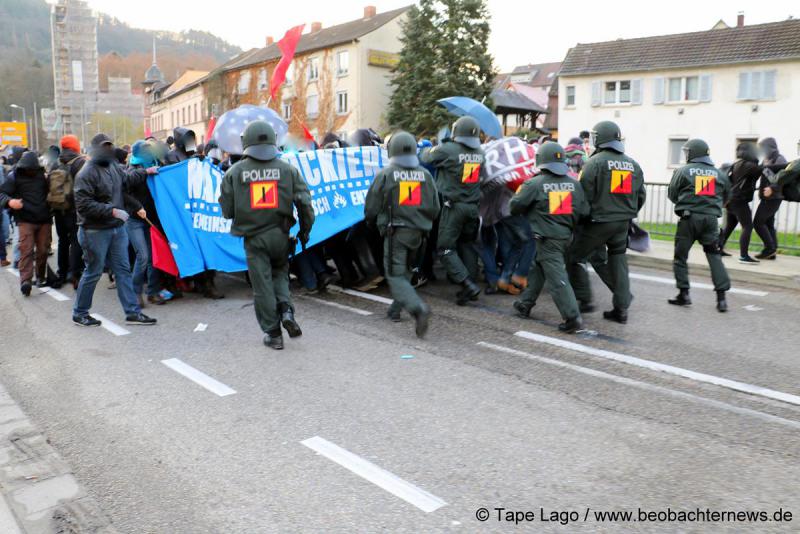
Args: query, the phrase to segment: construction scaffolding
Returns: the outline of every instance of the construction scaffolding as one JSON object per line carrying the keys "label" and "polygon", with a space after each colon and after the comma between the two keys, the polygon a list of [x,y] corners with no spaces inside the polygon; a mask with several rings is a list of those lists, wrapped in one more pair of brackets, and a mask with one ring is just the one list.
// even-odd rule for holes
{"label": "construction scaffolding", "polygon": [[79,136],[82,146],[88,145],[87,133],[92,131],[87,124],[96,110],[99,89],[97,35],[97,20],[86,2],[82,0],[59,0],[52,6],[51,17],[51,38],[54,78],[55,109],[57,116],[57,135],[72,134]]}

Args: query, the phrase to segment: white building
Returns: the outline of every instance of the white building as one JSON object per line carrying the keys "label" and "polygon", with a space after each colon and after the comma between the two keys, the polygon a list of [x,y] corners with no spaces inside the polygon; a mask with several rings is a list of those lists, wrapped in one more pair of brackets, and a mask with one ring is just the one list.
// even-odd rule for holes
{"label": "white building", "polygon": [[625,138],[626,151],[641,163],[647,182],[668,182],[674,169],[682,164],[681,145],[690,138],[699,137],[709,142],[712,158],[718,164],[734,161],[736,144],[741,141],[773,136],[788,159],[794,158],[800,130],[800,19],[744,27],[742,14],[736,28],[720,24],[708,31],[577,45],[568,52],[559,74],[559,101],[558,130],[564,140],[602,120],[613,120],[619,124]]}

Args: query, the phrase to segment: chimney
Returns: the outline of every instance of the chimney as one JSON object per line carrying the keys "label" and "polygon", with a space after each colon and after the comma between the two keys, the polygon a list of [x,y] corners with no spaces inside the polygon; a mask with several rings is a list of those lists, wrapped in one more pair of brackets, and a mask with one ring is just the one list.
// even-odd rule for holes
{"label": "chimney", "polygon": [[267,36],[266,39],[266,46],[269,46],[273,44],[274,43],[274,39],[273,36]]}
{"label": "chimney", "polygon": [[322,23],[320,22],[312,22],[311,25],[311,33],[315,33],[321,30],[322,28]]}
{"label": "chimney", "polygon": [[376,12],[376,7],[371,5],[369,5],[364,7],[364,19],[368,19],[373,17],[376,16],[377,10]]}
{"label": "chimney", "polygon": [[737,27],[739,27],[740,28],[744,26],[744,13],[743,11],[739,11],[737,17]]}

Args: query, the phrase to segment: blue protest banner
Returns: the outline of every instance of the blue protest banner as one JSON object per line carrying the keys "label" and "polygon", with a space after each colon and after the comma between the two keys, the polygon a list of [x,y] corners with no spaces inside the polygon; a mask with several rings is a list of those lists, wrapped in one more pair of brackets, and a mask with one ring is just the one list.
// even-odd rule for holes
{"label": "blue protest banner", "polygon": [[[223,218],[218,202],[222,171],[207,160],[193,158],[177,164],[161,168],[159,174],[149,178],[148,182],[155,204],[181,276],[188,276],[210,269],[231,272],[246,270],[246,262],[242,239],[229,235],[231,221]],[[363,220],[363,203],[374,175],[387,163],[386,150],[378,147],[347,147],[349,148],[282,154],[285,160],[299,169],[309,188],[316,220],[307,246],[319,243]],[[298,232],[296,226],[291,233]]]}

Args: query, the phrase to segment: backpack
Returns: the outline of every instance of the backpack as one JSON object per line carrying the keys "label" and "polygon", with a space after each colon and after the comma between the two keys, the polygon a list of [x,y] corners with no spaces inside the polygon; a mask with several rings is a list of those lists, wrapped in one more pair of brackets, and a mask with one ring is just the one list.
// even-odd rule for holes
{"label": "backpack", "polygon": [[81,156],[77,156],[65,164],[59,161],[49,174],[49,189],[47,197],[47,202],[50,208],[57,211],[65,211],[71,208],[71,204],[70,199],[73,193],[74,179],[70,171],[71,165]]}

